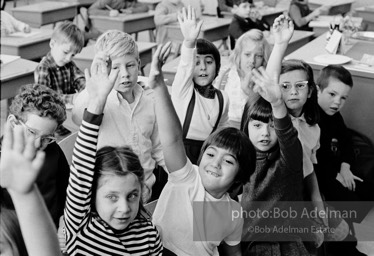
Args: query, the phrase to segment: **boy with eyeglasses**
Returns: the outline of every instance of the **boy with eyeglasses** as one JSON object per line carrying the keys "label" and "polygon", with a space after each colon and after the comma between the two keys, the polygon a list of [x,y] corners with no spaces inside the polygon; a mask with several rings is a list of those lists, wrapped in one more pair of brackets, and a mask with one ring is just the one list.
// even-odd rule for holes
{"label": "boy with eyeglasses", "polygon": [[[56,142],[54,135],[56,128],[64,122],[66,118],[66,112],[65,105],[57,93],[45,86],[36,84],[32,84],[21,87],[20,92],[14,99],[10,107],[7,122],[10,123],[11,127],[22,126],[27,137],[31,136],[34,140],[36,149],[45,151],[45,161],[36,182],[56,226],[58,225],[59,218],[63,213],[65,203],[69,174],[69,166],[67,161],[63,152]],[[13,203],[7,191],[1,187],[0,201],[1,205],[9,208],[13,208]]]}

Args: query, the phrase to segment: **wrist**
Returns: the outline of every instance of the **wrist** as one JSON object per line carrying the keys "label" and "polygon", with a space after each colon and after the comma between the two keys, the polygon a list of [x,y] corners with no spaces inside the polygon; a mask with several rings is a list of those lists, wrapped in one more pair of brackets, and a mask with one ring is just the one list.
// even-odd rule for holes
{"label": "wrist", "polygon": [[183,42],[184,46],[188,48],[195,48],[196,42],[196,40],[186,40],[186,38]]}
{"label": "wrist", "polygon": [[91,113],[97,115],[98,115],[102,114],[106,103],[106,99],[90,99],[88,103],[87,110]]}

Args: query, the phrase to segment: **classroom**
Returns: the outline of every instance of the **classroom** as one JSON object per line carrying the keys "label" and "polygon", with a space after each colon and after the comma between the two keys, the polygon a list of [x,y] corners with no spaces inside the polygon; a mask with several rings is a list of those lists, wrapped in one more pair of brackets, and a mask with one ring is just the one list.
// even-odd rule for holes
{"label": "classroom", "polygon": [[52,255],[301,255],[334,256],[374,255],[374,114],[372,110],[374,91],[374,2],[370,0],[1,0],[1,19],[0,204],[0,255]]}

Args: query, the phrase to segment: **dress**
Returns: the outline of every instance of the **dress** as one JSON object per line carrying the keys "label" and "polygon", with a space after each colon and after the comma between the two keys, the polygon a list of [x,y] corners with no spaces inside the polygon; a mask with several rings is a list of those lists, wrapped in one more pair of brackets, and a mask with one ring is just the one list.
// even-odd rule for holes
{"label": "dress", "polygon": [[67,251],[69,255],[113,255],[111,256],[136,255],[162,255],[162,244],[157,230],[150,221],[138,215],[131,224],[123,231],[115,231],[102,220],[96,212],[92,211],[91,207],[92,195],[92,183],[94,176],[94,170],[97,141],[99,134],[99,129],[102,119],[102,115],[94,115],[85,110],[82,124],[74,148],[71,170],[71,177],[67,191],[67,202],[64,215],[66,230],[66,241]]}
{"label": "dress", "polygon": [[153,222],[160,231],[163,241],[165,247],[179,256],[190,255],[218,255],[217,246],[223,241],[232,246],[239,244],[242,231],[242,218],[231,219],[233,211],[240,211],[240,205],[231,199],[227,193],[223,195],[221,199],[216,199],[206,192],[201,180],[197,166],[192,164],[188,159],[186,165],[181,169],[170,174],[168,181],[161,194],[153,215]]}
{"label": "dress", "polygon": [[[298,3],[297,1],[292,1],[290,6],[289,13],[289,14],[292,19],[295,19],[294,15],[295,16],[299,16],[302,18],[310,14],[311,12],[308,5]],[[294,26],[295,30],[299,30],[312,31],[312,29],[313,28],[309,27],[309,23],[306,24],[300,27],[294,22]]]}
{"label": "dress", "polygon": [[36,68],[34,72],[35,79],[35,83],[38,84],[44,85],[61,94],[73,94],[82,90],[85,86],[85,77],[83,72],[77,67],[73,61],[68,63],[62,67],[57,66],[57,65],[49,51],[47,54],[41,61]]}
{"label": "dress", "polygon": [[[98,144],[98,148],[105,146],[113,146],[115,147],[130,146],[138,156],[145,173],[145,184],[147,189],[143,189],[143,198],[145,203],[150,198],[152,189],[156,179],[153,171],[157,164],[166,170],[163,156],[162,147],[160,142],[154,104],[153,90],[143,90],[138,83],[134,88],[135,101],[132,103],[133,107],[114,90],[110,92],[104,111],[103,122],[101,126]],[[84,110],[87,106],[89,100],[87,90],[83,90],[77,97],[74,103],[73,116],[74,123],[80,124]]]}

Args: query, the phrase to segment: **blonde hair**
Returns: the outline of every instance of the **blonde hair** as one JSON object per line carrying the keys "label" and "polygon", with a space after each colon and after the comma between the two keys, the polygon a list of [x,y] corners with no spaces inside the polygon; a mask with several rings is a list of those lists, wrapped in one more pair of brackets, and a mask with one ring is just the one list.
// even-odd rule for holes
{"label": "blonde hair", "polygon": [[139,54],[137,45],[133,38],[128,34],[124,32],[117,30],[108,30],[99,37],[95,45],[95,53],[102,51],[109,55],[111,59],[119,57],[122,57],[126,55],[134,55],[138,61],[139,59]]}
{"label": "blonde hair", "polygon": [[243,73],[240,69],[241,54],[244,48],[250,44],[257,44],[262,46],[264,56],[262,66],[266,67],[271,51],[270,46],[266,39],[265,40],[264,34],[261,30],[255,29],[251,29],[245,33],[240,36],[236,43],[235,47],[231,56],[231,60],[234,65],[235,65],[237,69],[239,74]]}
{"label": "blonde hair", "polygon": [[74,52],[79,53],[82,49],[84,45],[84,35],[82,32],[76,25],[69,21],[64,21],[56,26],[51,37],[51,40],[55,40],[58,44],[70,43],[72,45]]}

